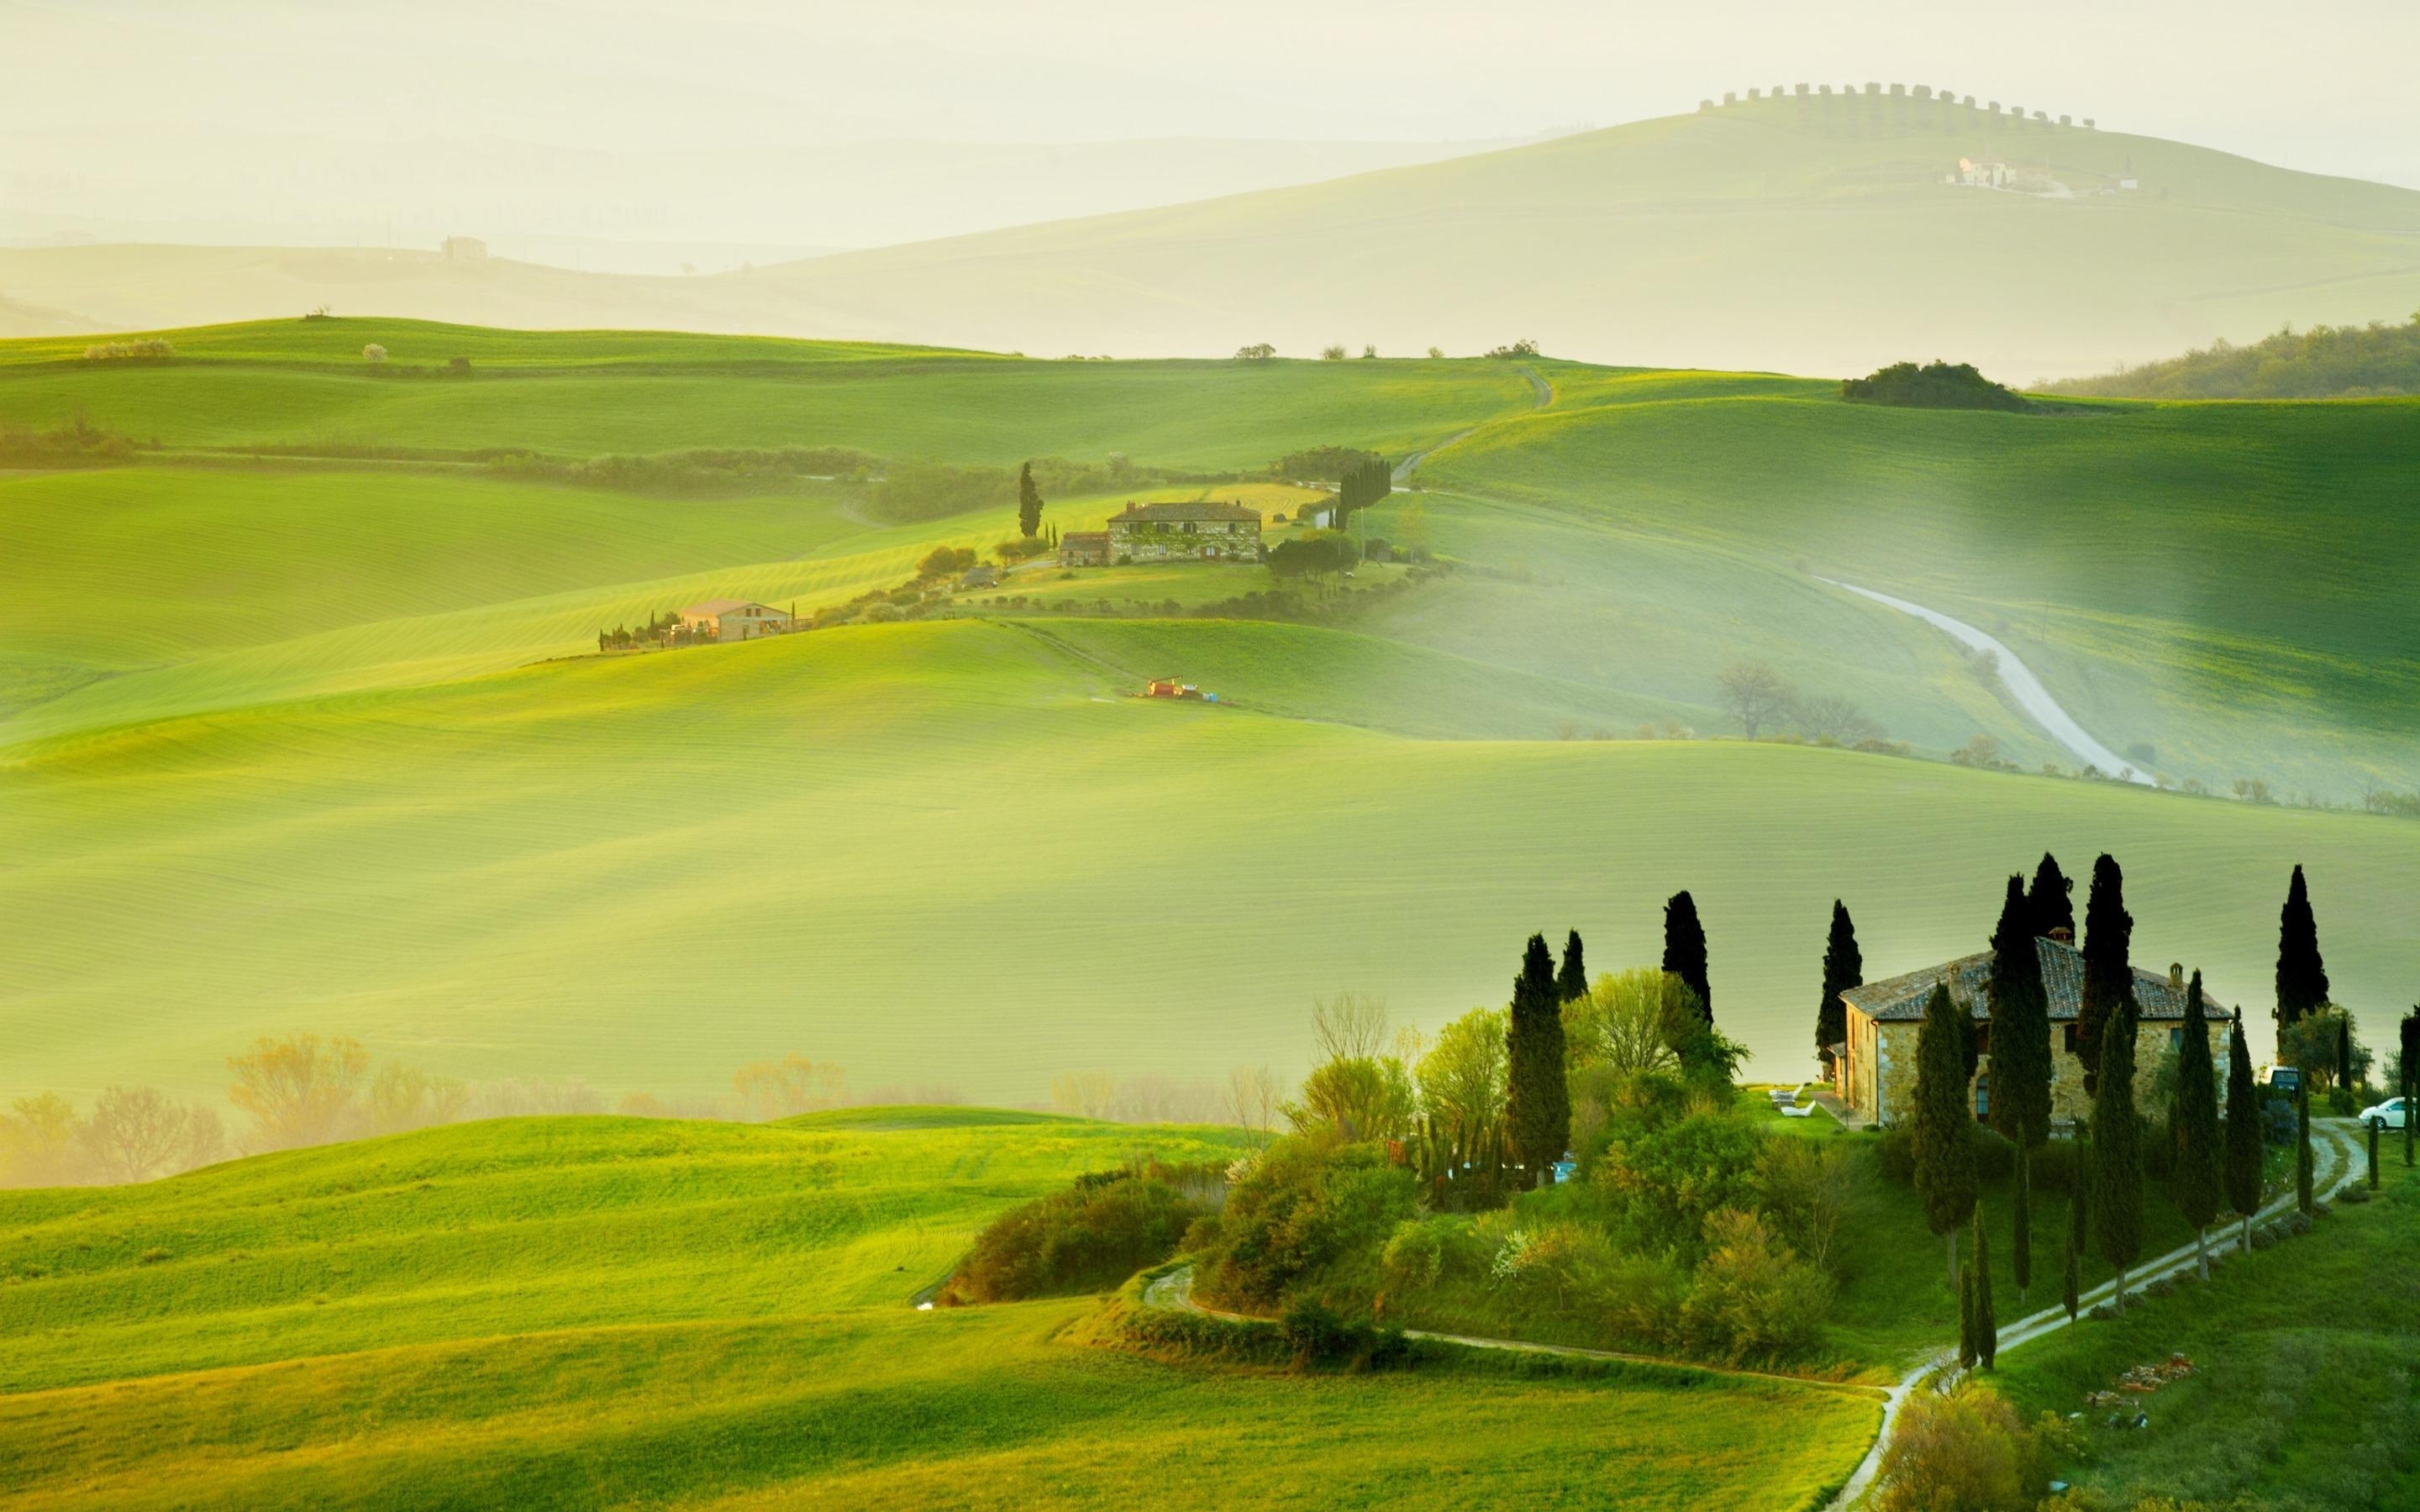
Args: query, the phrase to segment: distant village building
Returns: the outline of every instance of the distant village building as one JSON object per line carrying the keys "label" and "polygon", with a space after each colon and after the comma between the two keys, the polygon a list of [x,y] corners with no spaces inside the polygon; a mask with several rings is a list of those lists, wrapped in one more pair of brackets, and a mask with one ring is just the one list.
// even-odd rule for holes
{"label": "distant village building", "polygon": [[756,639],[788,633],[795,625],[790,611],[759,603],[731,599],[716,599],[687,607],[678,611],[682,628],[694,637],[728,642]]}
{"label": "distant village building", "polygon": [[482,239],[469,237],[449,236],[441,242],[440,254],[447,261],[472,261],[484,260],[489,256],[487,245]]}
{"label": "distant village building", "polygon": [[998,567],[988,563],[977,563],[966,569],[959,578],[957,586],[962,589],[996,588],[1001,579]]}
{"label": "distant village building", "polygon": [[1260,561],[1262,557],[1262,521],[1259,512],[1234,502],[1171,502],[1164,503],[1131,503],[1108,522],[1109,560],[1119,563],[1164,561]]}
{"label": "distant village building", "polygon": [[[1917,1063],[1917,1039],[1927,1001],[1935,986],[1947,981],[1953,1002],[1967,1012],[1978,1056],[1968,1103],[1981,1119],[1989,1112],[1991,1055],[1987,980],[1993,957],[1989,951],[1840,992],[1846,1027],[1843,1042],[1830,1047],[1834,1089],[1863,1119],[1894,1124],[1912,1112]],[[2084,965],[2082,954],[2067,938],[2039,937],[2034,942],[2046,992],[2053,1049],[2052,1113],[2055,1119],[2070,1120],[2089,1115],[2077,1043]],[[2163,1056],[2181,1044],[2187,989],[2182,969],[2174,966],[2166,976],[2134,970],[2134,993],[2139,1011],[2136,1048],[2136,1094],[2138,1106],[2154,1107],[2153,1086]],[[2223,1055],[2225,1026],[2232,1011],[2206,997],[2214,1047]]]}
{"label": "distant village building", "polygon": [[1109,560],[1109,532],[1065,532],[1060,536],[1059,558],[1060,565],[1067,567],[1106,564]]}
{"label": "distant village building", "polygon": [[2008,187],[2011,172],[2010,166],[2003,160],[1993,156],[1961,157],[1953,181],[1967,186],[1999,189]]}

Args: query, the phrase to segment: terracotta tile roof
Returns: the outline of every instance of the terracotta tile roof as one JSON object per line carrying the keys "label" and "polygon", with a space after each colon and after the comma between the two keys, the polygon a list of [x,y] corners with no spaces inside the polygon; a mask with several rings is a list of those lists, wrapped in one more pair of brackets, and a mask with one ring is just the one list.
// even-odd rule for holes
{"label": "terracotta tile roof", "polygon": [[773,607],[749,601],[725,598],[706,601],[687,607],[680,611],[683,615],[701,616],[716,616],[749,609],[769,609]]}
{"label": "terracotta tile roof", "polygon": [[[1988,1018],[1987,981],[1993,953],[1988,951],[1840,992],[1842,1000],[1879,1022],[1920,1020],[1933,987],[1947,980],[1953,1001],[1966,1004],[1975,1019]],[[2084,961],[2079,950],[2066,943],[2040,936],[2035,940],[2048,1000],[2051,1022],[2071,1021],[2079,1016]],[[2166,975],[2134,969],[2136,1005],[2143,1020],[2182,1020],[2185,1010],[2186,990],[2172,986]],[[2234,1011],[2205,993],[2205,1010],[2214,1023]]]}
{"label": "terracotta tile roof", "polygon": [[1111,522],[1225,521],[1261,521],[1260,512],[1233,502],[1209,501],[1187,501],[1181,502],[1129,503]]}

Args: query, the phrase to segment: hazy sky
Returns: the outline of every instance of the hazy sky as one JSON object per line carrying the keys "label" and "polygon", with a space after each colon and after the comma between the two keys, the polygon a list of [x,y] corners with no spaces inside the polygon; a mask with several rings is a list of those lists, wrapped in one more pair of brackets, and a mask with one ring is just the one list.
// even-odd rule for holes
{"label": "hazy sky", "polygon": [[[2411,71],[2420,54],[2420,5],[2411,0],[2041,0],[2021,7],[1950,0],[1534,0],[1509,6],[1409,0],[1230,0],[1212,8],[1123,0],[901,0],[771,5],[759,0],[0,0],[0,193],[94,157],[92,133],[140,134],[195,152],[225,142],[221,172],[241,180],[263,136],[389,143],[486,140],[602,152],[676,152],[872,140],[1069,144],[1172,137],[1421,141],[1506,137],[1685,111],[1707,94],[1804,80],[1924,82],[2309,169],[2420,184]],[[256,172],[246,194],[275,197]]]}

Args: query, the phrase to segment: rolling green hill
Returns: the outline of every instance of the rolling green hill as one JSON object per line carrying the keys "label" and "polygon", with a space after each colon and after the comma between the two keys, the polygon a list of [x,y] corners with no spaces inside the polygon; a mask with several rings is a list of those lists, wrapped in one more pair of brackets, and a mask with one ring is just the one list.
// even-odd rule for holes
{"label": "rolling green hill", "polygon": [[[2222,1000],[2260,1003],[2282,878],[2310,862],[2338,993],[2366,1006],[2420,968],[2394,911],[2420,880],[2420,856],[2405,825],[1771,745],[1416,739],[1314,717],[1384,718],[1394,701],[1438,723],[1487,717],[1512,690],[1442,678],[1369,640],[1340,648],[1324,699],[1303,659],[1331,660],[1309,631],[1218,622],[1151,627],[974,622],[845,627],[781,641],[535,668],[449,685],[270,704],[16,745],[0,769],[0,904],[19,931],[8,987],[10,1091],[136,1080],[206,1088],[221,1058],[255,1035],[311,1026],[458,1076],[581,1075],[607,1091],[713,1092],[737,1065],[795,1048],[847,1067],[860,1085],[949,1082],[987,1100],[1035,1099],[1055,1072],[1090,1067],[1218,1078],[1231,1064],[1295,1063],[1312,995],[1352,987],[1388,996],[1402,1019],[1429,1026],[1501,994],[1504,964],[1528,931],[1579,926],[1606,964],[1653,958],[1661,899],[1687,886],[1710,921],[1717,1013],[1776,1076],[1806,1063],[1807,979],[1833,896],[1852,901],[1871,970],[1903,969],[1962,949],[1987,929],[1999,877],[2052,846],[2073,862],[2107,847],[2127,860],[2139,953],[2205,964]],[[1149,703],[1115,696],[1169,659],[1230,667],[1232,708]],[[1224,943],[1213,949],[1166,949],[1168,929]]]}
{"label": "rolling green hill", "polygon": [[1092,1299],[919,1314],[907,1301],[944,1273],[980,1225],[1007,1205],[1143,1151],[1198,1160],[1237,1148],[1232,1132],[1121,1126],[965,1110],[884,1110],[755,1126],[583,1118],[489,1122],[238,1163],[133,1189],[0,1194],[0,1504],[44,1507],[754,1504],[1125,1506],[1146,1468],[1159,1505],[1459,1506],[1479,1484],[1550,1506],[1599,1504],[1615,1485],[1629,1504],[1675,1508],[1741,1501],[1804,1506],[1847,1473],[1872,1432],[1875,1407],[1850,1394],[1657,1370],[1525,1380],[1509,1373],[1324,1377],[1170,1365],[1070,1340]]}
{"label": "rolling green hill", "polygon": [[[2420,302],[2420,193],[2285,170],[2158,138],[2011,120],[1941,100],[1840,95],[1753,100],[1463,159],[1213,200],[844,255],[721,277],[644,280],[505,263],[452,265],[414,253],[132,247],[0,253],[0,288],[39,312],[0,330],[29,334],[62,330],[44,311],[82,312],[89,329],[299,314],[316,304],[490,324],[751,331],[1063,352],[1215,356],[1263,339],[1302,355],[1329,342],[1471,353],[1526,334],[1563,356],[1848,374],[1903,359],[1969,361],[2008,380],[2080,376],[2224,338],[2249,341],[2284,324],[2400,318]],[[1984,154],[2039,170],[2060,193],[2020,193],[1947,184],[1961,158]]]}
{"label": "rolling green hill", "polygon": [[[1851,900],[1877,970],[1942,958],[1978,938],[1998,876],[2053,844],[2075,863],[2113,848],[2135,874],[2145,949],[2207,964],[2223,998],[2259,1000],[2264,934],[2288,866],[2312,864],[2340,994],[2386,1002],[2414,964],[2385,912],[2413,881],[2405,825],[1828,751],[1635,737],[1735,730],[1714,698],[1725,664],[1756,657],[1934,758],[1985,734],[2020,768],[2073,764],[1934,630],[1822,579],[1910,594],[2000,634],[2098,735],[2180,782],[2253,776],[2336,796],[2420,785],[2401,478],[2414,463],[2408,403],[2128,407],[2013,417],[1848,407],[1813,379],[1535,363],[1078,363],[611,332],[560,336],[299,320],[170,335],[181,356],[144,367],[0,345],[0,415],[83,413],[112,431],[176,423],[176,447],[117,466],[0,477],[0,905],[23,931],[0,991],[11,1047],[0,1094],[145,1080],[195,1089],[252,1034],[317,1027],[464,1077],[582,1075],[609,1090],[713,1091],[737,1064],[796,1048],[848,1065],[861,1085],[944,1082],[1016,1102],[1076,1068],[1218,1077],[1231,1063],[1294,1064],[1311,995],[1356,986],[1426,1025],[1500,995],[1508,941],[1576,924],[1603,960],[1648,959],[1662,897],[1688,886],[1710,911],[1723,1022],[1782,1076],[1804,1065],[1806,980],[1830,898]],[[597,630],[725,594],[815,609],[899,583],[936,543],[984,548],[1012,528],[999,512],[876,524],[862,483],[795,478],[704,499],[511,479],[468,462],[246,458],[235,447],[676,449],[711,430],[744,444],[846,445],[996,465],[1040,447],[1239,471],[1308,442],[1436,448],[1366,531],[1431,540],[1449,571],[1368,566],[1334,618],[1305,624],[1199,618],[1201,607],[1273,586],[1262,568],[1032,571],[956,598],[935,623],[854,625],[778,643],[597,661]],[[472,379],[370,376],[349,352],[366,332],[410,365],[475,352]],[[1121,921],[1144,911],[1233,942],[1204,953],[1135,945]],[[1146,706],[1117,696],[1171,671],[1220,693],[1229,708]],[[1082,529],[1131,495],[1053,499],[1052,524]],[[1228,485],[1272,510],[1311,496],[1275,485]]]}

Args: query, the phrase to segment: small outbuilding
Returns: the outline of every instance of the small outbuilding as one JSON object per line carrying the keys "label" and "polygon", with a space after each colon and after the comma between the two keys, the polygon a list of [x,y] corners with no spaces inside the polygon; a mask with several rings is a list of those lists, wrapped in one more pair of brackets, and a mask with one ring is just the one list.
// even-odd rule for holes
{"label": "small outbuilding", "polygon": [[1061,566],[1105,565],[1109,560],[1110,537],[1107,531],[1095,532],[1068,532],[1060,536],[1059,560]]}
{"label": "small outbuilding", "polygon": [[997,587],[1001,580],[999,568],[989,563],[977,563],[965,571],[958,579],[957,586],[961,589],[979,589]]}
{"label": "small outbuilding", "polygon": [[678,613],[682,627],[696,639],[728,642],[787,634],[795,625],[792,611],[754,602],[733,599],[714,599],[682,609]]}

